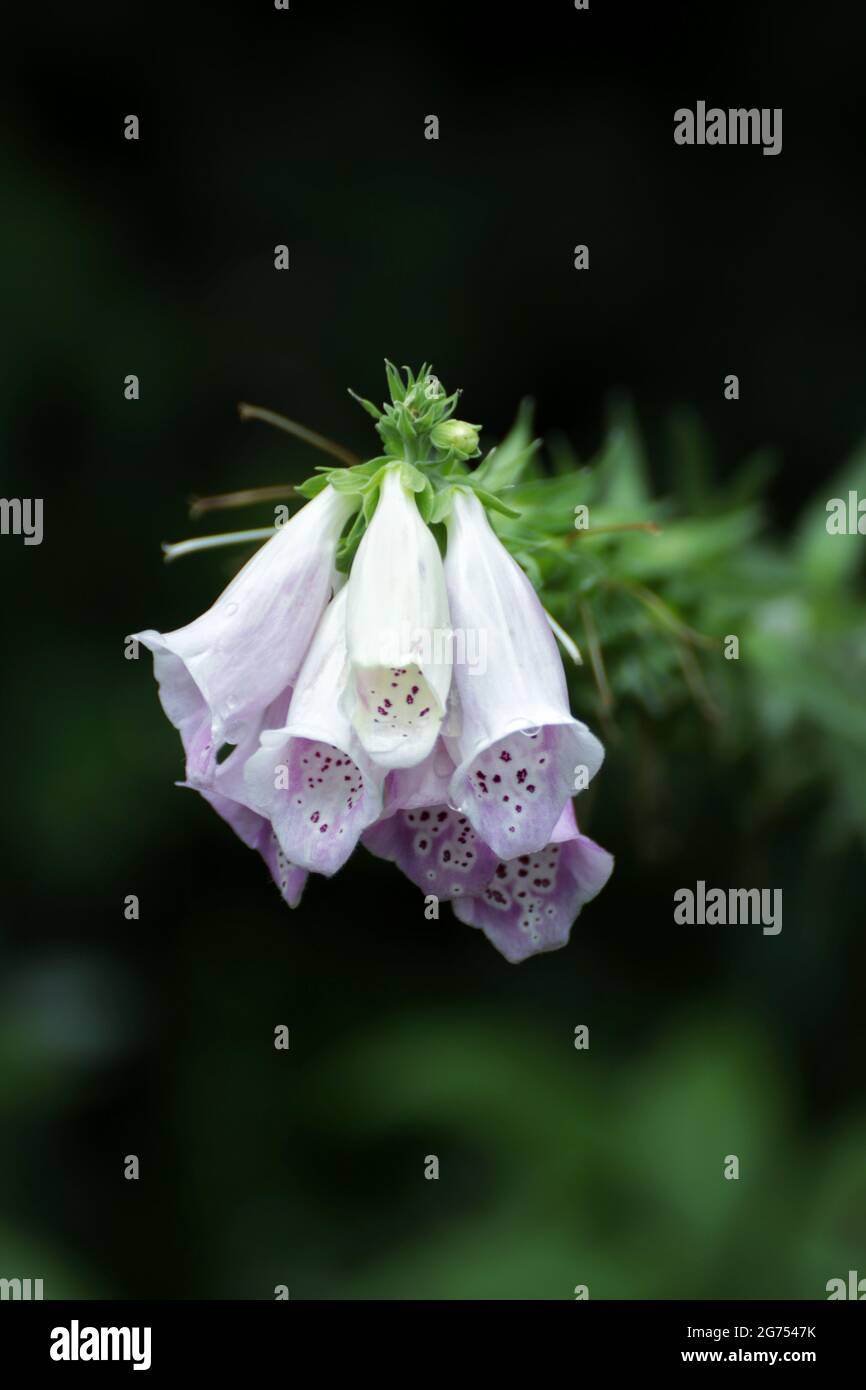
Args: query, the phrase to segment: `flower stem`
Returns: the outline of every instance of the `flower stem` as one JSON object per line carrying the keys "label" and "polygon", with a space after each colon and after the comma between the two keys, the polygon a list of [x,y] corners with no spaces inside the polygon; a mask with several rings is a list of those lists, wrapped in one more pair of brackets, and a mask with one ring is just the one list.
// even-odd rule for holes
{"label": "flower stem", "polygon": [[280,484],[203,497],[192,497],[189,502],[189,510],[191,518],[196,519],[208,512],[214,510],[238,508],[266,501],[272,501],[291,496],[295,490],[293,486],[288,484]]}
{"label": "flower stem", "polygon": [[711,724],[718,724],[720,720],[720,712],[712,697],[700,665],[692,649],[687,644],[680,644],[677,649],[682,670],[690,692],[704,718]]}
{"label": "flower stem", "polygon": [[269,527],[213,535],[190,539],[175,543],[163,543],[162,547],[164,558],[167,563],[189,554],[208,549],[247,543],[272,537],[275,533],[275,528]]}
{"label": "flower stem", "polygon": [[322,451],[331,455],[347,466],[352,466],[363,462],[360,458],[349,450],[312,430],[268,409],[242,402],[237,406],[241,420],[258,419],[270,424],[284,431]]}
{"label": "flower stem", "polygon": [[637,522],[613,524],[580,528],[576,528],[567,534],[566,539],[571,540],[579,536],[588,536],[631,531],[643,531],[653,534],[661,534],[662,528],[652,521]]}
{"label": "flower stem", "polygon": [[718,648],[718,641],[696,630],[680,619],[676,613],[655,591],[636,583],[618,580],[604,580],[605,587],[624,591],[641,603],[662,623],[684,641],[709,649]]}
{"label": "flower stem", "polygon": [[583,661],[580,651],[576,643],[550,613],[545,609],[545,615],[554,634],[564,649],[576,665],[582,665]]}
{"label": "flower stem", "polygon": [[613,695],[608,681],[600,642],[596,626],[589,604],[583,599],[580,603],[580,610],[587,638],[587,645],[592,669],[602,706],[602,714],[606,715],[612,710],[614,702]]}

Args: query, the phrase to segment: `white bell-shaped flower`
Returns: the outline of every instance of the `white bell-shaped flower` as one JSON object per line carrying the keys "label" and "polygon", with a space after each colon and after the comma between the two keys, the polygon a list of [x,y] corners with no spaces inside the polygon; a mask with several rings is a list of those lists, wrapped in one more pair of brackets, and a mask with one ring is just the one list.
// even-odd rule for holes
{"label": "white bell-shaped flower", "polygon": [[350,667],[345,709],[367,754],[384,769],[412,767],[423,760],[434,747],[445,713],[451,678],[451,639],[449,609],[441,557],[435,538],[421,518],[412,491],[405,486],[397,462],[383,477],[377,509],[358,549],[349,578],[346,637]]}

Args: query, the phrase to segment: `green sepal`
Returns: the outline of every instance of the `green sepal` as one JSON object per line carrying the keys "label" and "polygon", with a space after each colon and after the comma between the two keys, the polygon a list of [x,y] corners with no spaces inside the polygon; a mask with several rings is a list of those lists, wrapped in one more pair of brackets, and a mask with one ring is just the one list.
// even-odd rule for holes
{"label": "green sepal", "polygon": [[450,517],[455,489],[454,487],[446,487],[435,494],[429,517],[425,518],[430,525],[435,525],[445,522]]}
{"label": "green sepal", "polygon": [[385,366],[388,385],[392,400],[396,403],[404,401],[406,394],[406,389],[396,367],[387,359],[385,359]]}
{"label": "green sepal", "polygon": [[415,493],[420,493],[430,486],[428,479],[419,469],[409,462],[403,462],[401,468],[401,480],[404,486]]}
{"label": "green sepal", "polygon": [[328,477],[320,474],[309,478],[295,487],[295,491],[310,501],[325,489],[328,484]]}
{"label": "green sepal", "polygon": [[353,399],[357,402],[377,421],[382,418],[382,411],[370,401],[362,397],[349,387],[348,392]]}
{"label": "green sepal", "polygon": [[512,508],[502,501],[497,495],[475,485],[472,476],[466,481],[487,509],[492,510],[511,518],[517,518],[522,514],[518,511]]}
{"label": "green sepal", "polygon": [[378,505],[379,495],[379,489],[371,484],[363,494],[361,511],[365,522],[368,526],[372,519]]}
{"label": "green sepal", "polygon": [[423,521],[429,525],[431,517],[437,501],[437,495],[429,479],[425,477],[423,490],[415,494],[416,505]]}
{"label": "green sepal", "polygon": [[[335,491],[345,495],[362,494],[382,468],[395,461],[392,455],[385,455],[348,468],[333,468],[326,465],[317,467],[318,476],[307,480],[299,486],[298,490],[308,497],[317,495],[325,485],[331,485]],[[314,492],[303,491],[312,484],[317,484]]]}
{"label": "green sepal", "polygon": [[352,526],[342,539],[338,547],[335,562],[338,571],[345,574],[349,572],[355,554],[368,524],[362,507],[356,514]]}

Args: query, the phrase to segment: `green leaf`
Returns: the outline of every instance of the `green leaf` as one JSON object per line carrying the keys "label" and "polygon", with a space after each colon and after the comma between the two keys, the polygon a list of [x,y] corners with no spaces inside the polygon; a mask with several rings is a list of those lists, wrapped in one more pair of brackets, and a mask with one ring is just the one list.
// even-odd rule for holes
{"label": "green leaf", "polygon": [[713,476],[711,447],[706,428],[692,409],[680,409],[671,415],[666,426],[674,492],[682,502],[684,510],[693,513],[705,512],[712,494]]}
{"label": "green leaf", "polygon": [[827,589],[840,586],[851,580],[862,566],[866,540],[859,534],[832,535],[827,530],[827,502],[833,498],[840,498],[847,504],[849,491],[855,491],[859,497],[866,495],[866,440],[850,461],[831,483],[824,485],[818,497],[805,512],[798,526],[794,544],[795,553],[806,583]]}
{"label": "green leaf", "polygon": [[510,431],[497,447],[489,453],[472,475],[493,491],[516,483],[540,447],[542,441],[531,439],[531,432],[534,403],[528,398],[522,401]]}
{"label": "green leaf", "polygon": [[[509,499],[520,511],[528,524],[543,528],[555,535],[563,535],[574,530],[575,506],[586,503],[591,475],[589,469],[582,468],[576,472],[555,477],[531,480],[517,485],[510,492]],[[630,513],[627,519],[646,519],[642,517],[636,518]]]}
{"label": "green leaf", "polygon": [[642,518],[642,511],[649,499],[649,489],[645,455],[634,411],[627,397],[615,396],[610,403],[608,432],[601,456],[597,462],[604,499],[611,507],[630,512],[637,519]]}
{"label": "green leaf", "polygon": [[467,480],[468,484],[487,508],[508,517],[515,518],[519,517],[521,513],[505,504],[498,496],[482,488],[474,486],[472,478]]}

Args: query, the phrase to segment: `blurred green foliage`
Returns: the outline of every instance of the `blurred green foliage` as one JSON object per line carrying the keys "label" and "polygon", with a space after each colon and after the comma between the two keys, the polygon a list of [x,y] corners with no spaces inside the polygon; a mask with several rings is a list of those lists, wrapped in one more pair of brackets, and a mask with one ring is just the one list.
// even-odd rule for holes
{"label": "blurred green foliage", "polygon": [[[669,476],[669,491],[654,495],[640,429],[627,400],[613,400],[606,436],[596,457],[582,467],[565,439],[554,440],[549,461],[531,447],[531,410],[526,403],[492,464],[500,482],[511,485],[503,495],[522,513],[516,522],[496,514],[494,524],[539,588],[555,617],[577,641],[595,678],[595,716],[611,728],[621,715],[639,710],[634,737],[652,737],[651,723],[691,703],[708,724],[720,752],[732,760],[754,751],[760,775],[751,790],[766,808],[808,791],[826,798],[827,814],[820,833],[836,846],[853,835],[866,844],[866,616],[863,536],[828,533],[827,501],[854,492],[866,498],[866,443],[826,481],[787,536],[771,535],[763,494],[775,466],[766,452],[748,459],[721,484],[714,475],[709,440],[694,415],[681,412],[668,423],[668,456],[656,473]],[[580,508],[570,533],[553,540]]]}

